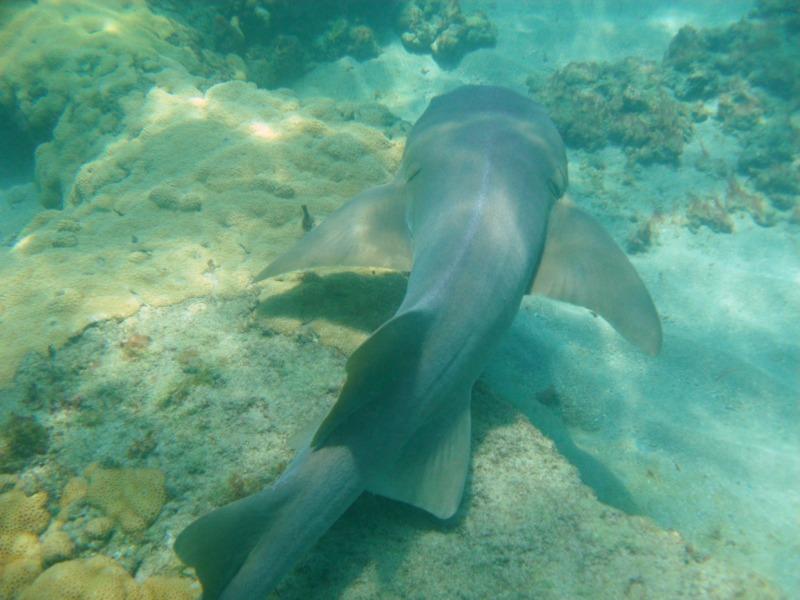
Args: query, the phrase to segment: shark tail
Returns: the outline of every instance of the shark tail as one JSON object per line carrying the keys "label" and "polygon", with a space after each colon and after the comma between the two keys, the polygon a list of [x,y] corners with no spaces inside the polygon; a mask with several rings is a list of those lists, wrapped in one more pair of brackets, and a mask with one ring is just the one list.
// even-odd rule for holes
{"label": "shark tail", "polygon": [[266,597],[301,556],[307,552],[358,496],[363,489],[347,456],[340,449],[316,451],[307,451],[300,455],[276,484],[257,493],[219,508],[190,524],[177,538],[174,549],[183,562],[193,567],[203,586],[202,600],[253,600]]}
{"label": "shark tail", "polygon": [[268,489],[220,508],[195,521],[180,534],[175,543],[174,549],[184,563],[194,567],[203,587],[203,600],[215,600],[221,597],[224,590],[236,576],[262,538],[270,529],[275,517],[285,500],[272,490]]}
{"label": "shark tail", "polygon": [[[318,429],[311,447],[337,446],[354,428],[368,428],[373,422],[396,423],[408,418],[408,414],[425,407],[413,404],[426,396],[414,392],[413,385],[423,362],[433,320],[431,311],[416,308],[401,312],[385,323],[352,354],[347,364],[347,379],[336,404]],[[435,400],[439,408],[432,411],[404,443],[393,460],[363,474],[367,491],[416,506],[444,520],[452,517],[461,503],[470,459],[471,420],[470,415],[471,381],[446,392]],[[388,428],[382,427],[380,436],[389,438]]]}

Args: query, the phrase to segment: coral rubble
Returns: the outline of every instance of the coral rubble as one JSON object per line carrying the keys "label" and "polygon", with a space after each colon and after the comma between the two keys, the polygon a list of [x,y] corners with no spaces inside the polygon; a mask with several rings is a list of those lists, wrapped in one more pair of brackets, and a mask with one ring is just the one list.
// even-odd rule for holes
{"label": "coral rubble", "polygon": [[403,4],[397,21],[397,25],[403,45],[411,51],[421,53],[430,53],[439,64],[445,67],[456,66],[467,53],[478,48],[495,46],[497,32],[484,13],[463,14],[458,0],[412,0]]}

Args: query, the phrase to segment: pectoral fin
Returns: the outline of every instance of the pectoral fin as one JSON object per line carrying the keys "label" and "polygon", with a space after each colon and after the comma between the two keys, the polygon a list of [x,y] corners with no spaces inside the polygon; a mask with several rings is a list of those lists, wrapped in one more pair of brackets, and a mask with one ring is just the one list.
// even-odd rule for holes
{"label": "pectoral fin", "polygon": [[458,509],[463,493],[470,457],[470,394],[468,390],[463,395],[463,401],[458,402],[456,411],[443,414],[429,422],[410,439],[394,467],[373,477],[367,487],[368,491],[417,506],[442,519],[450,518]]}
{"label": "pectoral fin", "polygon": [[629,260],[605,230],[588,215],[578,209],[567,200],[561,199],[551,211],[544,253],[532,287],[532,292],[591,309],[603,317],[624,337],[652,356],[660,351],[662,337],[660,320],[650,295]]}
{"label": "pectoral fin", "polygon": [[402,186],[392,183],[371,189],[357,196],[331,214],[317,227],[309,232],[297,243],[258,274],[255,280],[259,281],[285,272],[322,266],[381,267],[409,271],[411,260],[410,242],[405,217],[405,203],[402,196]]}

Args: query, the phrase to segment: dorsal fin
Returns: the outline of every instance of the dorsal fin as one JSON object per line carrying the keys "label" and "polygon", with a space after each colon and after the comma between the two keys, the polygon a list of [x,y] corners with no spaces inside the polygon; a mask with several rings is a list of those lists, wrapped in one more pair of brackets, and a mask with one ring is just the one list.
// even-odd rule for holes
{"label": "dorsal fin", "polygon": [[409,271],[411,262],[410,242],[405,213],[406,207],[401,186],[393,183],[372,188],[358,195],[332,213],[318,226],[310,231],[291,248],[260,272],[254,280],[259,281],[289,271],[325,266],[380,267]]}
{"label": "dorsal fin", "polygon": [[653,356],[659,352],[662,340],[661,324],[656,309],[646,288],[626,256],[604,229],[588,215],[563,197],[551,210],[546,243],[541,262],[532,286],[531,292],[591,309],[603,317],[624,337]]}
{"label": "dorsal fin", "polygon": [[318,429],[311,443],[312,448],[320,446],[334,429],[354,413],[368,403],[384,401],[387,391],[400,383],[402,378],[414,373],[420,360],[425,334],[429,320],[429,315],[423,311],[414,310],[396,315],[377,330],[351,355],[346,366],[347,378],[337,401]]}

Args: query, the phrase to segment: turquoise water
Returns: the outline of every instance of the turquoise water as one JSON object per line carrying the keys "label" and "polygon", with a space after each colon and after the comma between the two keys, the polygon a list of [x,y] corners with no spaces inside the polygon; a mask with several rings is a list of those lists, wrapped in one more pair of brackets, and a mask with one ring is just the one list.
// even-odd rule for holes
{"label": "turquoise water", "polygon": [[[257,273],[357,192],[389,181],[399,167],[406,135],[433,98],[466,83],[505,86],[544,105],[566,143],[571,198],[602,225],[627,255],[652,296],[661,318],[664,346],[655,358],[640,352],[591,311],[538,296],[528,296],[473,390],[472,456],[463,500],[455,516],[445,522],[405,504],[364,493],[287,575],[270,598],[556,598],[800,597],[800,182],[800,14],[795,2],[513,2],[509,0],[298,2],[269,0],[186,3],[169,0],[47,0],[0,3],[0,306],[0,598],[90,598],[90,586],[163,598],[199,598],[201,584],[171,549],[177,536],[193,519],[273,483],[338,398],[348,356],[395,311],[404,294],[406,274],[380,269],[321,270],[252,282]],[[84,581],[70,597],[58,577]]]}

